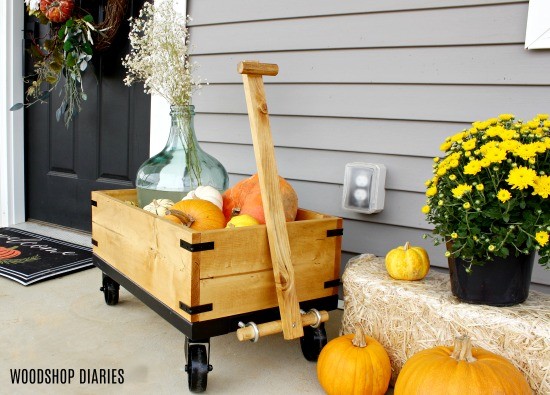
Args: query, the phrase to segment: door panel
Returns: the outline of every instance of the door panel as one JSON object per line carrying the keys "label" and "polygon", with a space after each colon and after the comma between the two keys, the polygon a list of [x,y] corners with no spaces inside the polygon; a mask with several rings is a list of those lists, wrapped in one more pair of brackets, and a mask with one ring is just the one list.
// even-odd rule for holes
{"label": "door panel", "polygon": [[[90,192],[94,190],[132,188],[139,165],[149,157],[150,96],[144,93],[141,85],[126,87],[123,82],[125,71],[121,64],[121,59],[128,50],[128,27],[127,20],[130,15],[137,15],[144,0],[129,1],[127,15],[110,48],[101,54],[95,54],[83,78],[84,89],[89,99],[82,103],[82,109],[67,129],[64,123],[56,121],[55,112],[62,100],[62,82],[50,96],[47,103],[33,105],[25,110],[26,164],[26,201],[28,218],[52,223],[83,230],[91,230],[90,205]],[[95,9],[88,9],[96,17],[103,14],[104,1],[81,2]]]}

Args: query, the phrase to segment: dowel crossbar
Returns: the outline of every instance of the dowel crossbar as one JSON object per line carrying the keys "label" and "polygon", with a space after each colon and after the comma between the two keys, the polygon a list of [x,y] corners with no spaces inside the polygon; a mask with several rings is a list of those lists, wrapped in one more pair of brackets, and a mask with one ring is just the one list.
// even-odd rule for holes
{"label": "dowel crossbar", "polygon": [[[256,325],[258,331],[259,337],[261,337],[279,333],[282,331],[282,324],[280,320],[273,321]],[[255,332],[252,326],[247,326],[237,330],[237,337],[239,341],[251,340],[255,338]],[[310,325],[314,325],[318,323],[318,316],[313,312],[311,311],[301,316],[301,325],[302,327]],[[321,319],[320,322],[325,322],[329,320],[329,312],[323,310],[319,311]]]}

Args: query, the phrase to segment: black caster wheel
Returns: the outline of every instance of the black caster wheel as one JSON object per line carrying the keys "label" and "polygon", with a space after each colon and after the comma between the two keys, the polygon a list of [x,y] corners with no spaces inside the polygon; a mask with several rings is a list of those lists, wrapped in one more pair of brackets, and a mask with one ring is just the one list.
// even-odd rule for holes
{"label": "black caster wheel", "polygon": [[324,323],[321,323],[318,328],[313,328],[309,326],[304,327],[304,336],[300,338],[300,343],[303,355],[309,361],[316,362],[322,349],[327,343],[327,337],[325,328]]}
{"label": "black caster wheel", "polygon": [[212,370],[212,368],[208,363],[208,358],[206,346],[202,344],[190,344],[187,349],[187,364],[184,368],[188,374],[188,386],[190,391],[194,393],[201,393],[206,391],[207,383],[207,378],[208,372]]}
{"label": "black caster wheel", "polygon": [[104,294],[105,303],[112,306],[118,304],[119,298],[119,291],[120,285],[113,280],[109,277],[103,273],[102,286],[100,289]]}

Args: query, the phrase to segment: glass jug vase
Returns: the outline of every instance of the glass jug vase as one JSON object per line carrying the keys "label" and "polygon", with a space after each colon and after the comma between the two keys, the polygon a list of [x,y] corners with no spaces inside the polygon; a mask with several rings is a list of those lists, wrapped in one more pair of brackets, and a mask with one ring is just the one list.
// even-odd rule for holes
{"label": "glass jug vase", "polygon": [[171,106],[171,128],[167,143],[163,150],[143,163],[138,170],[136,180],[136,185],[139,207],[143,207],[148,204],[154,199],[166,198],[176,202],[180,200],[189,192],[199,186],[212,186],[222,193],[229,187],[228,175],[222,164],[216,159],[201,149],[196,137],[194,127],[194,106]]}

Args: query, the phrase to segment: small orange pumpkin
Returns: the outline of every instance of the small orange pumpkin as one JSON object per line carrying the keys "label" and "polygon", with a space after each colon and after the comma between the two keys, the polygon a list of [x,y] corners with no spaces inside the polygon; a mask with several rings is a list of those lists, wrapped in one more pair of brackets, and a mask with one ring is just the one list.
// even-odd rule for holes
{"label": "small orange pumpkin", "polygon": [[21,254],[21,251],[17,250],[16,247],[11,248],[1,247],[0,248],[0,260],[15,258]]}
{"label": "small orange pumpkin", "polygon": [[344,335],[331,340],[322,350],[318,358],[317,369],[318,380],[325,391],[329,395],[354,395],[364,394],[381,395],[385,394],[388,388],[391,376],[391,367],[389,357],[382,345],[373,338],[365,335],[361,326],[358,323],[355,327],[355,334]]}
{"label": "small orange pumpkin", "polygon": [[394,395],[427,394],[506,394],[522,395],[532,394],[529,384],[520,371],[508,359],[480,348],[472,348],[471,341],[468,335],[456,338],[454,347],[447,347],[441,346],[421,351],[412,356],[405,364],[399,374],[394,389]]}
{"label": "small orange pumpkin", "polygon": [[[247,214],[257,219],[260,224],[265,224],[265,220],[264,211],[260,188],[258,174],[254,175],[237,183],[223,193],[223,211],[227,222],[234,216],[240,214]],[[279,185],[282,199],[285,218],[287,222],[292,221],[296,218],[298,207],[298,198],[297,194],[291,185],[283,178],[279,177]]]}
{"label": "small orange pumpkin", "polygon": [[43,14],[51,21],[57,23],[62,23],[68,20],[71,16],[75,5],[73,0],[40,0],[40,9]]}
{"label": "small orange pumpkin", "polygon": [[[183,200],[176,203],[168,210],[167,215],[176,217],[186,226],[195,230],[200,231],[225,228],[226,224],[225,218],[223,213],[219,207],[209,201],[200,199],[194,199],[190,200]],[[172,218],[167,218],[172,220]]]}

